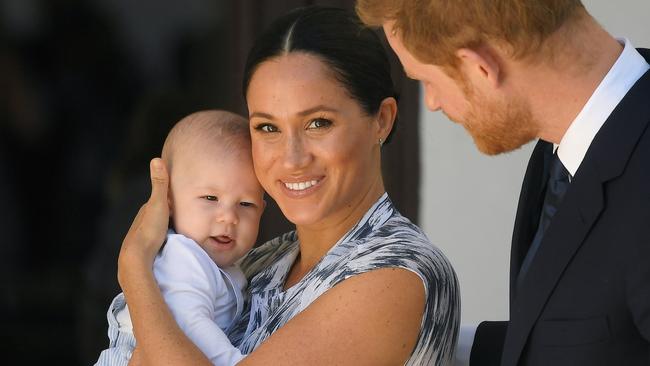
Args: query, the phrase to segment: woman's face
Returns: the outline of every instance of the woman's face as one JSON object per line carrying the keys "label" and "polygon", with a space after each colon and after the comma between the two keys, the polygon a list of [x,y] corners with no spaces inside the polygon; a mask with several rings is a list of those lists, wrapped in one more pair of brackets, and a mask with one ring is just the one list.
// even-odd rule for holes
{"label": "woman's face", "polygon": [[296,225],[316,225],[322,228],[349,219],[355,209],[371,195],[383,192],[378,139],[386,135],[380,127],[376,116],[368,116],[358,103],[350,97],[346,89],[336,80],[332,71],[318,57],[303,53],[291,53],[268,60],[259,65],[250,82],[247,97],[249,111],[255,172],[264,188],[276,201],[287,218]]}

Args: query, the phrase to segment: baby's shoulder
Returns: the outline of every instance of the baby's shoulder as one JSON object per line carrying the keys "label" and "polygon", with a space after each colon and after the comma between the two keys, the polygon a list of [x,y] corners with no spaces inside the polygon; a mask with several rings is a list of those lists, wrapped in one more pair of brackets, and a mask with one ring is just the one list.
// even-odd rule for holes
{"label": "baby's shoulder", "polygon": [[192,239],[177,233],[169,233],[164,244],[157,257],[167,257],[173,255],[177,255],[190,256],[203,259],[205,257],[209,258],[206,252]]}
{"label": "baby's shoulder", "polygon": [[181,234],[173,233],[169,233],[165,243],[154,261],[154,270],[158,272],[195,271],[212,274],[218,272],[219,268],[204,250],[193,240]]}

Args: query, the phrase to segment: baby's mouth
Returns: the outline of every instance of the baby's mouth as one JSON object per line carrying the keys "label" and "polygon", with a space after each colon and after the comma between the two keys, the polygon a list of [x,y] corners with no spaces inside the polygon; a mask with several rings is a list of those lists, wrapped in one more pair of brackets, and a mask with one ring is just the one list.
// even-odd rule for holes
{"label": "baby's mouth", "polygon": [[232,242],[233,240],[230,236],[224,235],[219,235],[212,238],[216,239],[214,240],[221,244],[228,244]]}

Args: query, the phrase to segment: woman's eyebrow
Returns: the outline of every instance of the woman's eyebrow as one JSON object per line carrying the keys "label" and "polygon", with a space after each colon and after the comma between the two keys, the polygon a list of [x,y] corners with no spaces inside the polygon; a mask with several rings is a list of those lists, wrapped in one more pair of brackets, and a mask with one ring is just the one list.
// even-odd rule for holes
{"label": "woman's eyebrow", "polygon": [[318,105],[313,107],[312,107],[297,113],[297,114],[301,116],[305,116],[316,112],[323,112],[321,111],[335,113],[340,112],[336,109],[325,105]]}
{"label": "woman's eyebrow", "polygon": [[[296,113],[299,116],[306,116],[312,114],[316,112],[327,112],[338,113],[339,111],[338,109],[324,105],[319,105],[306,109]],[[255,117],[263,118],[272,120],[275,117],[270,114],[262,112],[252,112],[249,117],[251,119]]]}
{"label": "woman's eyebrow", "polygon": [[267,119],[273,119],[273,116],[269,114],[261,112],[254,112],[249,115],[249,119],[256,117]]}

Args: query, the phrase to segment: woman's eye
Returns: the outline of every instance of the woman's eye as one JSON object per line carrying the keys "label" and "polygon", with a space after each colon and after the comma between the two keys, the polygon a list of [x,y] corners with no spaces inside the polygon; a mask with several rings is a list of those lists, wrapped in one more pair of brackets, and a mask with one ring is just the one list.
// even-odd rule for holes
{"label": "woman's eye", "polygon": [[255,126],[255,130],[256,130],[268,133],[274,132],[278,132],[278,131],[277,127],[271,124],[267,123],[262,123]]}
{"label": "woman's eye", "polygon": [[330,120],[323,118],[316,118],[309,122],[308,129],[313,129],[326,128],[332,125],[332,123]]}
{"label": "woman's eye", "polygon": [[216,201],[218,200],[216,196],[208,195],[202,197],[209,201]]}

